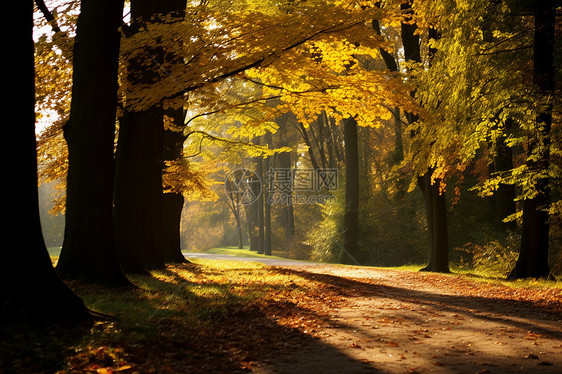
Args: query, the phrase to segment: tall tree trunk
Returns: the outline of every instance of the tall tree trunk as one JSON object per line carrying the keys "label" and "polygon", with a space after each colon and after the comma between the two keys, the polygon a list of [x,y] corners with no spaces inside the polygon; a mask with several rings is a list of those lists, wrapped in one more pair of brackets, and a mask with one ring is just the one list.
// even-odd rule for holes
{"label": "tall tree trunk", "polygon": [[167,263],[185,263],[190,262],[182,255],[181,242],[181,221],[184,204],[184,196],[180,193],[165,193],[163,196],[163,226],[164,230],[163,235],[164,244],[163,242],[164,261]]}
{"label": "tall tree trunk", "polygon": [[[272,249],[272,230],[271,213],[272,205],[269,200],[271,189],[268,176],[270,171],[270,167],[273,166],[273,159],[270,157],[266,157],[263,161],[264,168],[263,172],[264,176],[264,185],[268,185],[264,190],[264,244],[263,251],[265,255],[271,255]],[[268,147],[272,147],[272,137],[270,131],[264,135],[264,138]]]}
{"label": "tall tree trunk", "polygon": [[[438,180],[432,182],[431,177],[434,169],[429,168],[424,175],[418,178],[418,185],[425,199],[426,211],[426,218],[429,238],[428,257],[428,264],[421,271],[444,272],[449,272],[448,263],[448,231],[446,205],[446,200],[444,192],[440,191],[440,181]],[[419,37],[416,33],[417,25],[405,22],[401,25],[402,39],[404,49],[405,59],[420,63],[421,59]],[[406,14],[412,11],[410,4],[402,4],[401,7]],[[409,113],[406,115],[410,124],[417,120],[416,116]],[[430,38],[437,38],[436,31],[430,28]],[[430,56],[436,52],[430,48]]]}
{"label": "tall tree trunk", "polygon": [[[554,57],[555,31],[555,0],[534,1],[535,24],[534,29],[534,68],[533,83],[545,97],[550,97],[549,104],[540,110],[536,118],[536,132],[529,141],[528,152],[536,158],[526,162],[530,170],[537,171],[545,171],[549,170],[550,154],[550,131],[552,123],[552,97],[554,93],[555,78]],[[522,227],[521,248],[519,256],[515,266],[509,276],[511,278],[544,278],[551,277],[548,261],[549,229],[548,214],[544,209],[549,205],[549,180],[547,175],[538,179],[535,183],[535,187],[538,193],[534,197],[523,200],[523,220]]]}
{"label": "tall tree trunk", "polygon": [[262,183],[262,193],[258,197],[257,203],[258,217],[258,243],[257,254],[264,254],[265,246],[265,204],[268,204],[265,200],[265,195],[266,185],[264,176],[263,157],[256,157],[257,164],[257,168],[256,172],[260,179]]}
{"label": "tall tree trunk", "polygon": [[307,147],[307,149],[312,166],[315,170],[319,168],[319,165],[313,150],[313,146],[308,135],[308,133],[306,127],[301,123],[297,121],[294,121],[295,125]]}
{"label": "tall tree trunk", "polygon": [[[167,263],[183,263],[188,262],[183,255],[181,251],[181,220],[184,203],[184,198],[181,192],[174,190],[172,185],[172,190],[163,194],[163,242],[162,246],[164,254],[164,261]],[[165,129],[163,135],[163,157],[164,161],[175,161],[183,158],[183,145],[186,138],[182,131],[184,122],[184,109],[168,109],[165,114],[172,118],[177,129]]]}
{"label": "tall tree trunk", "polygon": [[[35,62],[33,32],[33,1],[22,2],[14,14],[19,19],[14,23],[17,37],[13,41],[24,42],[23,56],[21,52],[14,72],[18,77],[18,83],[15,87],[16,93],[8,96],[8,102],[19,108],[23,116],[16,126],[7,126],[8,138],[16,143],[16,147],[9,148],[9,156],[18,160],[18,168],[15,169],[18,186],[12,193],[16,194],[7,202],[11,217],[5,223],[8,234],[3,255],[5,265],[1,273],[2,299],[0,311],[0,327],[7,328],[19,322],[45,323],[78,322],[89,320],[90,316],[82,300],[71,291],[56,274],[50,259],[42,234],[39,210],[35,124]],[[22,43],[12,43],[7,47],[22,48]],[[25,235],[17,235],[23,228]],[[3,334],[3,340],[11,337]]]}
{"label": "tall tree trunk", "polygon": [[320,115],[320,120],[319,125],[323,128],[323,132],[325,135],[326,148],[327,158],[327,168],[336,168],[336,161],[334,147],[334,134],[332,134],[329,123],[330,120],[324,110]]}
{"label": "tall tree trunk", "polygon": [[238,241],[238,248],[241,249],[243,248],[243,233],[241,220],[240,216],[243,197],[244,190],[243,189],[243,178],[245,178],[245,175],[238,173],[231,174],[232,178],[226,181],[227,198],[227,202],[228,206],[234,217],[235,221],[237,235]]}
{"label": "tall tree trunk", "polygon": [[425,271],[440,272],[445,273],[449,272],[448,261],[448,231],[446,205],[446,199],[444,193],[439,192],[440,180],[431,181],[432,170],[431,170],[418,179],[418,185],[424,197],[426,208],[426,218],[428,229],[428,261],[427,266],[420,270]]}
{"label": "tall tree trunk", "polygon": [[122,286],[128,283],[120,268],[117,256],[112,218],[114,169],[114,146],[117,99],[117,78],[120,35],[118,29],[122,22],[123,0],[84,0],[81,4],[81,12],[78,19],[74,56],[73,84],[70,117],[64,128],[65,138],[68,144],[69,161],[67,183],[64,242],[57,267],[58,274],[65,279],[74,279],[108,285]]}
{"label": "tall tree trunk", "polygon": [[[295,235],[294,215],[292,201],[292,188],[287,188],[282,191],[288,195],[287,203],[280,207],[281,211],[280,217],[281,219],[281,224],[284,230],[285,236],[285,247],[287,248],[294,244]],[[276,120],[279,126],[278,135],[279,133],[279,147],[283,147],[288,146],[287,136],[288,116],[284,115]],[[288,175],[292,178],[293,173],[291,173],[291,152],[283,152],[277,155],[276,164],[279,168],[279,169],[287,171]]]}
{"label": "tall tree trunk", "polygon": [[135,274],[144,274],[147,270],[165,267],[163,244],[163,203],[162,182],[163,112],[154,108],[146,111],[134,111],[125,113],[120,122],[119,139],[116,154],[115,211],[115,224],[120,261],[125,272]]}
{"label": "tall tree trunk", "polygon": [[[164,127],[163,122],[164,111],[160,103],[150,108],[141,110],[126,108],[120,124],[120,130],[116,158],[115,209],[115,225],[118,238],[118,250],[123,268],[127,273],[145,273],[147,270],[165,268],[164,209],[164,201],[162,185],[163,148]],[[146,0],[135,0],[131,2],[132,32],[140,28],[155,15],[179,12],[180,16],[185,9],[185,1],[173,0],[154,2]],[[162,79],[161,72],[154,62],[163,63],[164,53],[160,50],[147,50],[145,59],[130,61],[132,83],[149,84],[155,79]],[[145,61],[153,61],[149,68],[145,65]]]}
{"label": "tall tree trunk", "polygon": [[[245,209],[247,229],[250,249],[250,251],[258,251],[259,240],[258,235],[258,229],[259,231],[258,222],[258,201],[254,201],[249,204],[245,205]],[[259,196],[261,192],[255,188],[260,186],[252,184],[252,188],[254,189],[255,196]]]}
{"label": "tall tree trunk", "polygon": [[[403,160],[404,156],[404,152],[402,134],[402,124],[400,116],[400,108],[396,106],[393,110],[394,122],[395,146],[392,162],[392,165],[399,165]],[[395,57],[384,48],[380,48],[379,51],[389,71],[395,72],[398,71],[398,65]],[[407,189],[405,182],[401,177],[397,181],[395,198],[399,199],[406,195]],[[378,20],[374,19],[372,22],[372,26],[377,35],[381,36],[382,34]],[[376,5],[380,7],[380,4]],[[407,49],[410,50],[411,47]]]}
{"label": "tall tree trunk", "polygon": [[344,128],[345,156],[345,179],[346,183],[345,192],[344,230],[344,248],[349,256],[357,257],[358,253],[359,219],[359,159],[357,129],[357,123],[355,119],[351,118],[346,118],[343,124]]}

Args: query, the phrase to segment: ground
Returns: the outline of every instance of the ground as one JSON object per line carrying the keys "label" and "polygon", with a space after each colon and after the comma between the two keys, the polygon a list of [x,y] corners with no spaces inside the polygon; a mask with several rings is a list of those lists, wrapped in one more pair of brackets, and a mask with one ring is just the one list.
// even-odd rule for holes
{"label": "ground", "polygon": [[191,263],[171,265],[148,276],[135,276],[130,278],[135,285],[133,289],[111,289],[69,282],[70,286],[82,297],[89,308],[103,315],[93,326],[68,330],[57,327],[38,331],[31,326],[3,326],[0,348],[0,373],[94,374],[195,373],[315,374],[351,373],[562,373],[562,287],[560,282],[540,282],[503,283],[463,274],[437,274],[410,270],[310,263],[262,256],[236,257],[208,254],[185,254]]}
{"label": "ground", "polygon": [[343,302],[333,309],[327,324],[312,334],[318,339],[297,352],[272,361],[257,364],[252,371],[258,374],[281,373],[522,373],[562,373],[562,316],[555,305],[541,307],[540,294],[518,296],[509,289],[498,286],[477,285],[460,277],[379,269],[348,268],[337,266],[291,267],[306,277],[318,277],[346,288]]}
{"label": "ground", "polygon": [[527,373],[562,373],[562,289],[515,288],[473,280],[462,275],[445,275],[421,272],[401,271],[369,267],[292,263],[285,261],[265,260],[268,264],[300,277],[333,286],[330,293],[324,301],[323,321],[310,331],[304,331],[313,338],[295,352],[252,363],[251,368],[255,374],[286,373]]}

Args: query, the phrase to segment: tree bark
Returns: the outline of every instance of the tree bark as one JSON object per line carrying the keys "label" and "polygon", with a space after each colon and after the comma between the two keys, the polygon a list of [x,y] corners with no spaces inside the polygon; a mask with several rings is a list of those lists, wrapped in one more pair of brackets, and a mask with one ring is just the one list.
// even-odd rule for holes
{"label": "tree bark", "polygon": [[84,0],[81,5],[81,12],[78,19],[74,56],[73,84],[70,117],[64,128],[65,138],[68,144],[69,162],[67,184],[64,242],[57,267],[57,271],[62,278],[109,285],[121,286],[129,283],[120,268],[116,251],[112,214],[114,170],[114,145],[117,98],[117,78],[120,35],[118,29],[122,22],[123,1],[95,0]]}
{"label": "tree bark", "polygon": [[[287,248],[294,244],[295,236],[294,214],[292,202],[292,188],[288,188],[284,193],[288,194],[287,204],[281,206],[281,212],[280,216],[281,220],[281,224],[284,230],[285,236],[285,247]],[[279,133],[279,147],[283,147],[288,146],[287,133],[287,128],[289,119],[287,114],[275,120],[279,126],[278,135]],[[287,171],[292,179],[292,173],[290,173],[291,167],[291,152],[283,152],[279,154],[276,160],[277,166],[282,170]]]}
{"label": "tree bark", "polygon": [[240,216],[241,212],[241,207],[242,203],[238,183],[240,183],[239,176],[235,175],[234,177],[235,179],[230,187],[227,187],[228,193],[227,199],[227,203],[234,217],[235,221],[237,235],[238,241],[238,248],[243,250],[243,233],[241,220]]}
{"label": "tree bark", "polygon": [[265,246],[265,204],[268,204],[265,200],[265,195],[266,185],[264,176],[263,157],[257,157],[257,168],[256,172],[262,182],[262,192],[259,196],[257,201],[258,219],[258,241],[257,254],[264,254]]}
{"label": "tree bark", "polygon": [[[125,108],[125,113],[120,123],[120,130],[116,158],[115,209],[115,225],[118,238],[118,250],[123,268],[128,273],[144,273],[148,270],[164,268],[166,263],[164,229],[164,201],[162,184],[163,144],[164,133],[163,120],[164,110],[159,104],[145,110]],[[171,12],[179,12],[180,17],[186,6],[185,0],[171,0],[156,2],[145,0],[135,0],[131,2],[132,33],[157,14],[167,14]],[[148,69],[144,63],[153,59],[163,62],[163,51],[148,50],[144,61],[129,61],[131,72],[130,76],[133,83],[149,84],[155,79],[161,79],[159,68],[152,63]]]}
{"label": "tree bark", "polygon": [[357,122],[352,118],[346,118],[343,123],[344,129],[345,157],[345,179],[346,183],[345,192],[344,230],[344,248],[349,256],[357,257],[358,253],[359,219],[359,159],[357,129]]}
{"label": "tree bark", "polygon": [[[264,191],[264,246],[263,251],[265,255],[271,255],[272,251],[272,241],[271,208],[271,204],[269,201],[270,188],[265,188]],[[268,180],[268,174],[272,161],[272,157],[268,157],[263,160],[264,166],[265,185],[269,185]],[[268,147],[272,147],[272,140],[271,133],[268,132],[264,137]]]}
{"label": "tree bark", "polygon": [[180,193],[165,193],[163,196],[163,237],[164,241],[163,245],[164,259],[165,263],[188,263],[189,261],[183,256],[181,246],[181,221],[184,204],[184,196]]}
{"label": "tree bark", "polygon": [[[551,277],[548,261],[549,232],[548,213],[544,210],[548,205],[550,201],[549,181],[548,176],[538,178],[535,184],[537,195],[523,201],[523,218],[520,254],[514,268],[508,278],[547,278]],[[551,0],[534,1],[535,22],[534,33],[534,63],[533,82],[540,92],[546,97],[554,95],[555,73],[554,60],[555,26],[555,2]],[[536,134],[532,134],[528,147],[529,155],[533,155],[537,159],[526,161],[529,168],[535,171],[545,171],[549,170],[550,154],[550,131],[552,123],[552,99],[548,104],[540,110],[536,118]]]}
{"label": "tree bark", "polygon": [[[14,67],[19,84],[15,86],[16,94],[8,96],[8,104],[22,109],[23,116],[17,126],[8,126],[6,136],[18,146],[9,148],[10,157],[15,157],[18,161],[16,172],[18,187],[11,192],[15,194],[8,202],[7,208],[10,212],[10,219],[5,222],[8,238],[3,255],[5,266],[1,273],[2,299],[0,314],[0,327],[5,328],[21,323],[45,324],[58,323],[77,323],[91,320],[91,316],[81,299],[70,290],[60,279],[53,268],[42,234],[39,209],[36,142],[35,133],[35,62],[33,32],[33,1],[20,2],[18,9],[13,15],[20,18],[15,22],[17,38],[12,39],[26,44],[14,43],[8,47],[23,49],[18,62]],[[25,236],[15,235],[25,227]],[[10,335],[2,338],[9,339]]]}
{"label": "tree bark", "polygon": [[119,138],[116,155],[115,196],[115,227],[117,238],[119,256],[124,272],[134,274],[146,274],[147,270],[165,268],[163,245],[163,199],[162,184],[163,112],[154,108],[146,111],[126,112],[120,122]]}
{"label": "tree bark", "polygon": [[426,218],[428,229],[428,264],[420,271],[425,271],[449,273],[448,260],[448,227],[447,222],[446,199],[444,193],[439,192],[440,184],[440,180],[431,181],[432,169],[418,179],[418,185],[424,198],[426,207]]}
{"label": "tree bark", "polygon": [[257,233],[258,229],[257,220],[258,219],[257,202],[254,202],[250,204],[245,206],[246,220],[248,235],[250,251],[258,251],[257,247],[258,245],[258,237]]}
{"label": "tree bark", "polygon": [[[184,202],[184,198],[181,192],[176,192],[172,190],[163,194],[163,243],[164,261],[167,263],[184,263],[189,262],[183,255],[181,251],[181,221]],[[170,129],[165,129],[163,135],[163,157],[164,161],[174,161],[183,158],[183,145],[186,138],[182,131],[178,131]],[[184,118],[184,110],[181,108],[166,111],[166,114],[174,119],[174,124],[183,130]]]}
{"label": "tree bark", "polygon": [[257,173],[250,176],[254,182],[250,184],[250,188],[251,188],[254,196],[256,196],[256,200],[255,200],[250,203],[245,205],[246,220],[248,235],[250,250],[258,252],[259,248],[259,232],[258,203],[257,199],[261,198],[262,191],[263,187],[261,181],[257,181]]}

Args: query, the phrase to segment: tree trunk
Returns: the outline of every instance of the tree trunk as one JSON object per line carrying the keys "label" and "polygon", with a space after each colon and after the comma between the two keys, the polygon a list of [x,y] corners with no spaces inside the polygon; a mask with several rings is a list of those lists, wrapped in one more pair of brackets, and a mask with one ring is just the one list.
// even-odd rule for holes
{"label": "tree trunk", "polygon": [[420,271],[425,271],[449,273],[448,260],[448,231],[446,205],[446,199],[444,193],[439,192],[440,184],[440,180],[431,181],[432,169],[418,179],[418,185],[424,198],[426,207],[426,218],[428,230],[428,264]]}
{"label": "tree trunk", "polygon": [[[172,191],[164,193],[163,198],[163,243],[164,261],[167,263],[184,263],[188,262],[183,255],[181,251],[181,221],[184,202],[184,198],[181,192],[175,192],[172,188]],[[174,161],[183,158],[183,145],[186,138],[182,131],[178,131],[170,129],[165,129],[163,136],[163,157],[164,161]],[[179,127],[179,129],[183,129],[184,119],[184,110],[181,108],[166,111],[166,115],[174,119],[174,125]]]}
{"label": "tree trunk", "polygon": [[[35,63],[33,35],[33,1],[23,2],[14,15],[20,18],[16,23],[16,35],[24,37],[23,57],[20,52],[18,64],[14,65],[18,83],[15,87],[16,93],[8,96],[8,103],[12,103],[11,107],[23,108],[19,112],[24,114],[17,126],[8,126],[6,136],[18,146],[9,148],[10,156],[18,160],[18,166],[15,170],[19,187],[11,191],[16,195],[8,201],[7,208],[10,212],[10,218],[5,223],[8,236],[8,241],[3,252],[5,265],[1,273],[2,299],[0,314],[0,327],[7,328],[20,322],[27,323],[31,322],[45,324],[56,323],[81,322],[92,319],[82,300],[71,291],[56,274],[43,239],[39,211],[36,144],[35,137]],[[22,44],[14,43],[8,47],[21,48]],[[19,42],[22,38],[13,38]],[[15,235],[19,232],[25,236]],[[9,339],[10,335],[2,338]]]}
{"label": "tree trunk", "polygon": [[[428,264],[421,271],[445,272],[449,272],[448,263],[448,234],[446,204],[445,194],[440,192],[440,181],[431,182],[431,178],[433,171],[430,167],[426,173],[418,178],[418,185],[424,197],[426,205],[426,218],[429,238],[428,257]],[[405,59],[420,63],[421,59],[419,37],[416,33],[417,25],[409,23],[402,23],[401,28]],[[412,11],[409,4],[402,4],[401,7],[405,14]],[[408,112],[407,117],[408,122],[412,123],[417,120],[416,116]],[[435,30],[430,29],[430,38],[436,38]],[[430,48],[430,54],[432,55],[436,52]]]}
{"label": "tree trunk", "polygon": [[346,118],[343,123],[344,129],[345,155],[345,179],[346,183],[345,200],[344,225],[344,248],[349,256],[353,256],[352,260],[356,258],[358,254],[359,216],[359,162],[357,130],[357,122],[352,118]]}
{"label": "tree trunk", "polygon": [[[164,247],[166,242],[164,235],[164,201],[162,185],[163,145],[164,130],[163,121],[164,112],[160,103],[159,104],[145,110],[132,110],[126,107],[121,123],[116,158],[115,209],[115,225],[118,238],[118,250],[123,268],[126,272],[142,274],[151,269],[164,268],[166,260]],[[133,0],[131,4],[131,15],[133,20],[132,31],[136,30],[156,14],[181,13],[185,10],[185,0],[171,0],[156,2],[144,0]],[[144,59],[129,62],[131,71],[130,76],[134,84],[149,84],[155,79],[162,79],[160,69],[153,63],[148,68],[144,63],[153,59],[163,63],[163,51],[148,50]]]}
{"label": "tree trunk", "polygon": [[102,284],[120,286],[128,283],[120,268],[116,251],[112,215],[114,170],[114,145],[117,96],[117,78],[120,35],[118,29],[122,22],[123,1],[100,1],[84,0],[81,5],[81,13],[78,19],[77,33],[75,42],[72,99],[69,120],[64,128],[65,138],[68,144],[69,162],[67,184],[64,242],[57,267],[57,271],[62,278]]}
{"label": "tree trunk", "polygon": [[257,159],[257,173],[260,178],[262,182],[262,192],[258,198],[257,202],[258,216],[258,245],[257,254],[264,254],[265,244],[265,210],[264,212],[266,202],[265,199],[265,191],[266,187],[264,181],[263,160],[260,156]]}
{"label": "tree trunk", "polygon": [[257,221],[257,202],[254,202],[245,206],[246,220],[248,235],[250,251],[257,251],[258,240],[257,233],[258,228]]}
{"label": "tree trunk", "polygon": [[165,268],[163,245],[163,197],[162,186],[163,112],[154,108],[147,111],[126,112],[120,122],[119,138],[116,155],[115,198],[115,227],[117,236],[118,250],[122,267],[126,273],[143,274],[152,269]]}
{"label": "tree trunk", "polygon": [[[523,216],[521,246],[520,254],[514,268],[508,278],[546,278],[551,277],[548,261],[549,228],[548,214],[544,209],[549,205],[549,180],[547,175],[538,179],[534,184],[538,192],[535,197],[523,200]],[[552,0],[534,1],[535,13],[534,42],[534,69],[533,82],[543,95],[552,97],[554,93],[555,72],[554,64],[555,22],[555,2]],[[536,119],[536,132],[529,141],[528,152],[536,158],[526,162],[530,170],[537,171],[545,171],[549,170],[550,154],[550,130],[552,123],[552,99],[549,104],[540,110]]]}
{"label": "tree trunk", "polygon": [[[293,210],[292,199],[292,188],[288,188],[282,192],[288,194],[287,203],[281,206],[281,224],[284,230],[285,236],[285,246],[288,247],[294,243],[295,237],[295,230]],[[291,152],[283,152],[277,155],[277,166],[282,170],[286,170],[292,179],[292,173],[288,172],[291,170]],[[280,137],[279,142],[279,147],[283,147],[288,145],[286,137],[286,131],[287,121],[279,121],[279,130],[278,132]]]}
{"label": "tree trunk", "polygon": [[248,235],[250,250],[258,252],[259,248],[259,232],[258,203],[257,199],[261,198],[262,190],[263,186],[262,185],[261,180],[257,181],[257,173],[251,177],[254,182],[250,184],[253,194],[257,198],[249,203],[245,205],[246,220]]}
{"label": "tree trunk", "polygon": [[[264,179],[264,185],[269,186],[264,189],[264,244],[263,251],[265,255],[271,255],[272,249],[272,236],[271,213],[271,204],[269,198],[270,190],[268,180],[268,174],[272,161],[271,157],[268,157],[263,160],[264,170],[263,169]],[[272,147],[272,138],[271,133],[268,132],[264,137],[268,147]]]}
{"label": "tree trunk", "polygon": [[163,237],[164,241],[163,245],[164,259],[165,263],[185,263],[189,262],[183,255],[181,249],[181,221],[184,204],[184,196],[180,193],[165,193],[163,196]]}
{"label": "tree trunk", "polygon": [[295,121],[295,125],[297,129],[301,135],[304,142],[305,142],[312,166],[315,170],[319,168],[319,165],[314,154],[313,147],[309,137],[308,134],[306,127],[301,123],[297,121]]}
{"label": "tree trunk", "polygon": [[[514,231],[516,228],[516,223],[514,220],[509,222],[502,222],[505,218],[517,212],[515,200],[516,195],[515,190],[515,186],[511,184],[500,184],[495,194],[496,206],[496,227],[501,231],[509,230]],[[505,143],[504,136],[503,138],[498,139],[496,145],[496,156],[494,162],[494,171],[497,172],[508,171],[513,169],[513,161],[512,150]],[[506,125],[506,131],[511,127],[512,120],[508,118]]]}
{"label": "tree trunk", "polygon": [[243,240],[243,232],[241,219],[240,214],[240,209],[238,209],[235,217],[236,219],[236,225],[238,241],[238,249],[243,249],[244,245]]}

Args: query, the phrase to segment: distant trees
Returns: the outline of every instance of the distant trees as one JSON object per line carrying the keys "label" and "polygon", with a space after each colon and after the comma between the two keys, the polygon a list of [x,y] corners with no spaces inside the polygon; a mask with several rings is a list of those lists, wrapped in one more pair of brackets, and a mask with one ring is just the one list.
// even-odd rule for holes
{"label": "distant trees", "polygon": [[[551,223],[560,213],[557,160],[559,143],[555,93],[554,43],[556,14],[554,5],[533,5],[525,6],[515,0],[490,4],[447,1],[385,2],[383,7],[353,1],[341,9],[336,1],[313,1],[300,4],[264,3],[259,10],[253,2],[238,4],[236,17],[232,17],[233,4],[188,4],[172,0],[158,3],[131,2],[131,25],[124,25],[119,66],[117,62],[122,8],[83,2],[75,46],[73,95],[69,120],[64,127],[69,154],[66,234],[58,270],[61,276],[119,283],[125,280],[119,269],[138,274],[183,259],[179,242],[179,228],[183,203],[190,190],[209,188],[211,171],[202,171],[205,161],[225,153],[211,154],[209,143],[244,155],[213,166],[225,172],[239,160],[253,166],[264,187],[257,203],[233,210],[241,239],[245,220],[251,248],[269,255],[284,234],[284,245],[308,247],[313,241],[299,234],[299,224],[311,222],[334,231],[327,233],[335,251],[342,247],[364,263],[392,256],[392,232],[408,232],[412,235],[399,251],[418,253],[420,232],[427,233],[427,266],[422,270],[448,272],[452,246],[478,234],[468,227],[464,233],[449,224],[452,216],[476,220],[474,212],[459,212],[456,204],[469,194],[495,195],[495,227],[521,231],[521,257],[512,276],[545,276],[548,271],[548,231],[560,230]],[[313,169],[337,168],[345,174],[346,195],[338,195],[340,206],[316,204],[308,210],[292,204],[277,207],[268,203],[267,174],[271,167]],[[85,44],[92,54],[101,39],[111,41],[101,62],[83,57]],[[88,36],[88,22],[101,14],[102,5],[111,17],[104,17],[103,32]],[[105,124],[99,134],[90,133],[93,121]],[[95,66],[97,75],[84,78],[82,74]],[[115,120],[120,124],[115,154]],[[524,87],[532,76],[536,90]],[[289,146],[291,153],[271,150]],[[87,93],[83,85],[100,88]]]}

